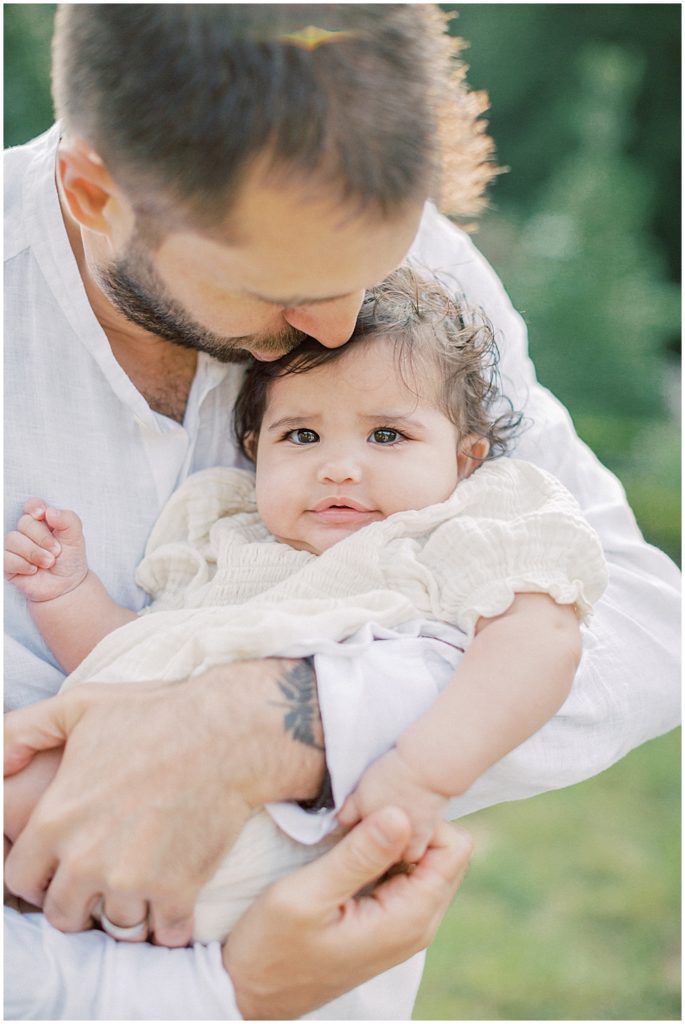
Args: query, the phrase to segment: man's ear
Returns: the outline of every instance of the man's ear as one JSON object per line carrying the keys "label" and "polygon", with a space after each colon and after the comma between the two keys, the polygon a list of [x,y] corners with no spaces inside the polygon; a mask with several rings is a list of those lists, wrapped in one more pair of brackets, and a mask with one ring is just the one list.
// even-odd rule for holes
{"label": "man's ear", "polygon": [[74,220],[84,227],[99,233],[110,234],[112,225],[107,214],[108,203],[115,197],[116,189],[113,180],[100,157],[81,139],[64,139],[60,142],[57,164],[57,174],[68,210]]}
{"label": "man's ear", "polygon": [[485,438],[477,435],[468,435],[460,444],[458,449],[457,456],[458,477],[460,480],[469,476],[487,457],[490,447],[489,441]]}

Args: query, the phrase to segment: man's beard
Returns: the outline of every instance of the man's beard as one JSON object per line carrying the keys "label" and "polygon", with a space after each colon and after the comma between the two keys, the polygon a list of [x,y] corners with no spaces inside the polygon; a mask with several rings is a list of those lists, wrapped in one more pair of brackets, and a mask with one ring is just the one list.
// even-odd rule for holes
{"label": "man's beard", "polygon": [[308,336],[288,324],[278,333],[248,335],[235,337],[218,335],[192,320],[182,306],[166,294],[144,252],[135,243],[123,257],[97,273],[98,284],[111,302],[128,320],[147,331],[178,346],[205,353],[222,362],[240,363],[248,360],[252,351],[261,355],[284,355],[302,342]]}

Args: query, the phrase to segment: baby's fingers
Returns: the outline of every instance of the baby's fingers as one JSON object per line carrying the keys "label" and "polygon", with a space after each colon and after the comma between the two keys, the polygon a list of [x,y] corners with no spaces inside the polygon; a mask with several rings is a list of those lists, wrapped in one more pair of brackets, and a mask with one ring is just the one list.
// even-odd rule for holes
{"label": "baby's fingers", "polygon": [[57,556],[61,552],[61,547],[59,543],[55,538],[52,531],[43,519],[36,519],[31,513],[26,513],[20,518],[16,532],[26,537],[36,545],[42,548],[53,556]]}
{"label": "baby's fingers", "polygon": [[351,828],[361,820],[362,816],[360,808],[354,794],[348,796],[337,815],[338,822],[345,827]]}
{"label": "baby's fingers", "polygon": [[32,516],[33,518],[38,520],[43,519],[46,507],[46,502],[42,499],[35,497],[31,497],[24,503],[23,512]]}
{"label": "baby's fingers", "polygon": [[9,580],[18,575],[34,575],[37,571],[37,567],[28,562],[20,556],[8,551],[4,551],[4,558],[3,569],[5,578]]}
{"label": "baby's fingers", "polygon": [[59,510],[48,506],[45,511],[45,520],[54,534],[63,543],[68,545],[80,543],[83,538],[82,522],[77,514],[69,510]]}
{"label": "baby's fingers", "polygon": [[4,571],[6,575],[29,575],[35,573],[38,568],[48,569],[55,563],[55,556],[23,534],[15,530],[5,538],[4,565]]}

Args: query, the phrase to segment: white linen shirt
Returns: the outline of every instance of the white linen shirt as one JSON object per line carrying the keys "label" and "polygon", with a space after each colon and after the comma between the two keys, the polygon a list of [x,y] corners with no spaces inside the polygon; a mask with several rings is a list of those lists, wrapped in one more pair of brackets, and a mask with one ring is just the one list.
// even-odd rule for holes
{"label": "white linen shirt", "polygon": [[[89,305],[61,217],[54,177],[58,127],[6,155],[5,326],[5,401],[6,531],[14,528],[25,500],[34,495],[78,512],[83,519],[90,563],[116,601],[138,611],[145,600],[133,581],[150,530],[171,492],[191,472],[215,465],[241,465],[230,431],[231,410],[240,381],[240,369],[200,356],[183,425],[152,411],[113,357],[108,341]],[[451,809],[456,814],[577,782],[609,766],[635,746],[674,727],[679,720],[679,573],[667,557],[643,541],[618,482],[576,437],[568,413],[536,381],[527,353],[525,329],[497,278],[467,236],[444,220],[429,203],[412,253],[419,266],[430,267],[474,304],[482,306],[499,335],[505,391],[533,422],[514,453],[556,475],[574,495],[603,542],[611,576],[607,592],[597,605],[572,694],[554,719],[480,779]],[[378,732],[392,732],[391,711],[398,691],[376,684],[378,642],[370,635],[368,644],[327,650],[316,656],[316,668],[328,760],[335,792],[343,788],[336,781],[373,757]],[[34,628],[24,602],[14,588],[6,588],[6,705],[16,708],[57,692],[63,676]],[[9,972],[13,1016],[33,1018],[35,991],[45,966],[40,953],[43,931],[11,918],[15,949],[35,948],[35,977],[28,969],[32,958],[21,957],[22,970]],[[51,968],[67,979],[72,963],[97,973],[102,939],[91,932],[70,945],[67,935]],[[407,1017],[406,989],[381,977],[375,989],[383,996],[368,1013],[358,1003],[351,1017]],[[206,984],[186,988],[185,1018],[205,1020],[221,997],[228,1018],[235,1017],[222,977],[223,993],[209,997]],[[172,957],[149,958],[145,971],[151,992],[162,985],[163,971],[152,963],[175,963]],[[118,985],[140,987],[140,972],[127,974],[120,956]],[[107,1019],[108,1010],[95,1001],[83,1011],[93,1019]],[[133,994],[129,1019],[140,1019]],[[215,958],[204,979],[218,976]],[[94,953],[83,960],[84,941]],[[96,980],[83,993],[99,989]]]}

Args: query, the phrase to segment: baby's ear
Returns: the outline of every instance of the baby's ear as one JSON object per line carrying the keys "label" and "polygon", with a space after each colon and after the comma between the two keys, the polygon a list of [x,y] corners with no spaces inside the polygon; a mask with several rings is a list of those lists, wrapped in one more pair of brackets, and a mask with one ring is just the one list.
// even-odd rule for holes
{"label": "baby's ear", "polygon": [[243,438],[243,447],[245,452],[250,460],[256,463],[257,448],[259,434],[254,431],[248,431]]}
{"label": "baby's ear", "polygon": [[460,480],[469,476],[487,457],[490,447],[489,441],[485,438],[474,434],[468,436],[460,443],[457,454],[458,476]]}

